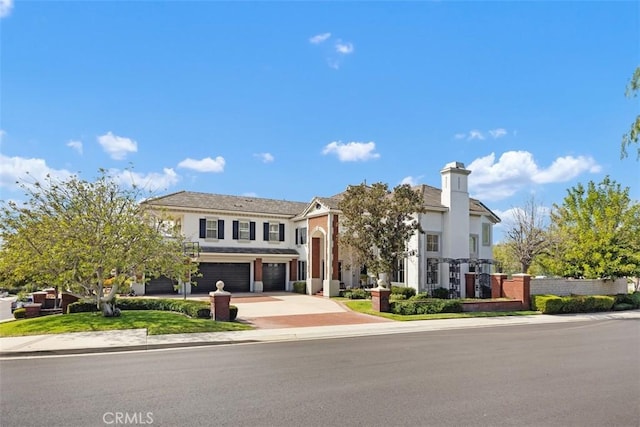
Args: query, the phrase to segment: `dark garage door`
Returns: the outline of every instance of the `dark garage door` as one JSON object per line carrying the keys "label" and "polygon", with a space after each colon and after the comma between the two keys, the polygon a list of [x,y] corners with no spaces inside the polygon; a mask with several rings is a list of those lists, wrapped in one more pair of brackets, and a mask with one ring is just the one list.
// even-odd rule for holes
{"label": "dark garage door", "polygon": [[203,277],[196,277],[197,286],[191,286],[192,293],[208,293],[216,290],[216,282],[222,280],[225,284],[224,290],[230,292],[250,292],[250,263],[200,263],[198,268]]}
{"label": "dark garage door", "polygon": [[175,282],[168,278],[164,276],[159,276],[161,277],[151,279],[146,283],[145,288],[145,294],[172,294],[177,293],[176,289],[174,288]]}
{"label": "dark garage door", "polygon": [[263,291],[267,292],[280,291],[285,291],[286,275],[286,264],[282,263],[265,263],[262,268],[263,272]]}

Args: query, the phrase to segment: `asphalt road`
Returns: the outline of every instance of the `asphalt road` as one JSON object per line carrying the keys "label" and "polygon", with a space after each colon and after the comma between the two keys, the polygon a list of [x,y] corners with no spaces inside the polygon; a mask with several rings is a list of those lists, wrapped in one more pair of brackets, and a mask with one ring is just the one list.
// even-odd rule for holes
{"label": "asphalt road", "polygon": [[640,426],[640,320],[608,320],[566,324],[515,326],[323,340],[217,346],[188,349],[40,358],[0,361],[1,426],[79,426],[124,425],[193,426],[577,426]]}

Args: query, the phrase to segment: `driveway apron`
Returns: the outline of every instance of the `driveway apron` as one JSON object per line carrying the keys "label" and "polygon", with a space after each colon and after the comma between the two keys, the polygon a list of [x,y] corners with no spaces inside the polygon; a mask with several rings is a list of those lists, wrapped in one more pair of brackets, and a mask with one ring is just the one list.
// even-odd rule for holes
{"label": "driveway apron", "polygon": [[238,320],[252,325],[261,329],[273,329],[318,326],[345,325],[391,322],[391,320],[379,317],[353,312],[349,310],[337,302],[324,297],[318,296],[301,295],[288,293],[270,293],[258,295],[233,295],[230,303],[238,307]]}

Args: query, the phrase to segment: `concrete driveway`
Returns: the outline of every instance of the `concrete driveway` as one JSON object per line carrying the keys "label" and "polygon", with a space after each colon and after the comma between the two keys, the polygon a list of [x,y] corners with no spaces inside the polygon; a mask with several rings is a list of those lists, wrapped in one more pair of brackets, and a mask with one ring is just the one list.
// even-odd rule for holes
{"label": "concrete driveway", "polygon": [[[261,329],[271,329],[318,326],[345,325],[392,322],[392,320],[351,311],[340,303],[327,297],[305,295],[287,292],[267,292],[263,293],[231,293],[231,304],[238,307],[238,321],[250,324]],[[210,301],[209,296],[194,294],[186,298],[195,300]],[[172,295],[156,295],[145,297],[166,298],[183,298],[173,293]]]}
{"label": "concrete driveway", "polygon": [[336,301],[320,296],[313,296],[289,293],[265,293],[263,294],[242,294],[232,295],[231,304],[238,306],[238,320],[263,329],[315,326],[340,325],[389,322],[390,320],[378,317],[352,312]]}

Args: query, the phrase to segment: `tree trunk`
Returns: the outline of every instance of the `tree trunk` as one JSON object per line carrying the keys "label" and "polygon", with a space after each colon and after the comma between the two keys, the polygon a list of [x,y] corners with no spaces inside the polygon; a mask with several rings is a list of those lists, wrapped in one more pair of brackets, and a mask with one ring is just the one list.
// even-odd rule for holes
{"label": "tree trunk", "polygon": [[120,317],[120,309],[115,306],[114,298],[117,292],[118,285],[114,283],[109,294],[103,297],[99,298],[99,307],[102,311],[104,317]]}
{"label": "tree trunk", "polygon": [[112,301],[104,301],[106,302],[102,302],[102,312],[104,317],[119,317],[120,315],[120,309],[116,307],[114,302]]}

